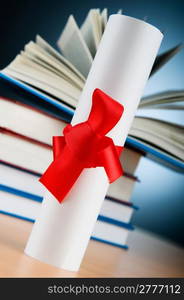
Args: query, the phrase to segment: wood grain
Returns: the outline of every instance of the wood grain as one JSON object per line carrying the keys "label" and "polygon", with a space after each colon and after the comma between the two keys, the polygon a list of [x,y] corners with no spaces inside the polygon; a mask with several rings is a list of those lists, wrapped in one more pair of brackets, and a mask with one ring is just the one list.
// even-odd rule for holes
{"label": "wood grain", "polygon": [[128,251],[94,241],[90,241],[83,261],[79,272],[71,272],[48,265],[25,255],[23,251],[32,227],[31,223],[17,219],[8,216],[0,215],[0,277],[184,277],[184,250],[179,247],[150,234],[139,230],[136,230],[130,234],[128,243],[131,247]]}

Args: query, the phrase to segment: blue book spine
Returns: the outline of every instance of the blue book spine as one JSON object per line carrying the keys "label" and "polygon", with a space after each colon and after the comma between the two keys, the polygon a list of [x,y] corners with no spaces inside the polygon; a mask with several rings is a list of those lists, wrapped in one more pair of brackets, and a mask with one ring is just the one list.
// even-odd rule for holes
{"label": "blue book spine", "polygon": [[59,109],[61,111],[62,111],[70,116],[73,116],[74,112],[74,109],[71,108],[64,104],[63,103],[51,98],[43,93],[39,92],[37,89],[33,88],[32,89],[29,85],[22,83],[22,82],[11,77],[1,72],[0,73],[0,77],[5,80],[14,85],[15,85],[20,88],[26,91],[27,92],[32,94],[53,105]]}
{"label": "blue book spine", "polygon": [[0,184],[0,190],[3,191],[14,194],[15,195],[25,198],[38,202],[42,203],[43,197],[37,195],[24,191],[11,187],[4,185]]}
{"label": "blue book spine", "polygon": [[165,161],[171,168],[172,166],[176,167],[176,170],[180,171],[184,171],[184,162],[178,160],[174,158],[169,155],[165,154],[165,153],[160,151],[153,147],[149,147],[149,146],[135,139],[128,136],[126,140],[126,143],[127,145],[137,149],[141,150],[151,156],[149,158],[156,157],[162,161]]}

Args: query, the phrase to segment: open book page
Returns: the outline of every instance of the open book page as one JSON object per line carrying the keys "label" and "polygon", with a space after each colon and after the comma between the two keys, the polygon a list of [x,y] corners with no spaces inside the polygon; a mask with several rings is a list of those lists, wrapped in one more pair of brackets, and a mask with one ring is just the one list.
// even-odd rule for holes
{"label": "open book page", "polygon": [[[155,107],[161,108],[165,108],[165,107],[169,108],[169,105],[173,105],[175,103],[176,105],[180,105],[180,103],[182,107],[182,103],[184,100],[184,90],[174,90],[172,91],[168,91],[157,93],[153,95],[148,96],[143,98],[142,99],[139,105],[139,108],[148,108],[146,107],[152,108],[150,107],[157,108]],[[172,106],[171,107],[172,109]]]}
{"label": "open book page", "polygon": [[38,45],[33,42],[29,42],[25,47],[25,51],[30,54],[37,59],[42,62],[42,61],[46,63],[49,67],[53,68],[53,70],[57,70],[60,73],[61,77],[68,78],[68,81],[70,81],[80,89],[83,88],[84,82],[81,78],[80,78],[67,66],[48,53]]}
{"label": "open book page", "polygon": [[184,104],[183,102],[183,110],[178,109],[171,109],[165,108],[160,109],[156,108],[150,108],[152,109],[147,108],[143,109],[143,108],[137,110],[136,115],[136,117],[142,117],[153,118],[157,120],[161,120],[167,122],[171,122],[172,124],[174,119],[174,124],[180,125],[184,126],[184,120],[183,116]]}
{"label": "open book page", "polygon": [[38,45],[47,52],[58,60],[63,64],[64,64],[74,73],[84,82],[85,82],[85,78],[73,64],[57,51],[48,43],[40,36],[38,34],[36,37],[36,44]]}
{"label": "open book page", "polygon": [[140,131],[140,130],[136,128],[132,128],[129,135],[138,139],[139,140],[146,142],[146,144],[150,144],[155,146],[156,148],[160,148],[165,151],[164,152],[169,153],[173,156],[179,158],[180,160],[184,160],[184,149],[180,147],[178,147],[169,141],[168,141],[164,139],[161,140],[161,137],[150,134],[150,132],[144,131]]}
{"label": "open book page", "polygon": [[[23,61],[29,60],[29,64],[30,63],[32,62],[37,64],[37,66],[42,66],[43,68],[43,72],[45,72],[47,70],[51,71],[53,74],[53,75],[57,74],[56,75],[60,76],[64,79],[68,79],[68,77],[63,74],[57,69],[53,68],[50,64],[47,64],[49,63],[45,61],[40,59],[32,53],[28,51],[21,51],[20,56],[25,60]],[[72,80],[70,79],[67,81],[72,82]]]}
{"label": "open book page", "polygon": [[143,130],[151,132],[156,135],[162,135],[164,139],[165,138],[173,142],[174,143],[180,143],[184,148],[184,135],[183,137],[184,130],[184,126],[182,126],[169,122],[162,121],[160,120],[156,120],[152,118],[135,117],[133,123],[132,127],[134,128],[138,128],[139,130]]}
{"label": "open book page", "polygon": [[77,103],[77,100],[73,98],[72,97],[72,96],[65,94],[62,90],[56,89],[51,85],[43,81],[39,81],[33,77],[31,76],[26,75],[23,73],[22,72],[18,73],[10,69],[11,70],[3,70],[2,73],[19,81],[27,84],[30,86],[35,88],[40,91],[40,89],[43,93],[52,97],[57,98],[57,101],[59,101],[63,102],[68,105],[72,107],[76,107]]}
{"label": "open book page", "polygon": [[73,16],[71,15],[68,20],[66,25],[57,43],[57,44],[59,48],[67,59],[83,74],[86,78],[88,74],[92,63],[93,59],[89,50],[77,25]]}
{"label": "open book page", "polygon": [[[176,110],[180,110],[180,111],[184,110],[184,101],[180,101],[178,102],[177,100],[179,99],[172,99],[176,101],[175,102],[169,103],[170,104],[166,103],[165,103],[157,105],[156,104],[153,108],[154,110],[154,108],[163,109],[161,110],[166,109],[171,111]],[[152,107],[150,107],[151,108],[152,110]]]}
{"label": "open book page", "polygon": [[103,22],[101,14],[100,9],[95,9],[94,12],[94,20],[96,23],[96,33],[95,31],[96,38],[96,42],[97,48],[98,48],[100,41],[102,37],[103,32],[102,31],[102,24]]}
{"label": "open book page", "polygon": [[155,73],[164,65],[174,56],[183,48],[183,44],[180,44],[172,48],[157,56],[151,72],[150,75],[151,76]]}
{"label": "open book page", "polygon": [[75,107],[81,92],[82,91],[69,82],[46,69],[34,62],[26,59],[26,58],[19,55],[3,72],[8,75],[12,76],[15,78],[27,83],[44,91],[62,100],[70,105]]}
{"label": "open book page", "polygon": [[170,123],[152,119],[148,118],[141,118],[135,117],[132,126],[130,130],[129,135],[146,141],[151,144],[153,144],[163,149],[167,152],[169,152],[173,155],[183,160],[184,160],[184,140],[183,136],[184,132],[184,127]]}
{"label": "open book page", "polygon": [[80,29],[84,39],[88,47],[90,52],[93,57],[95,56],[96,52],[102,36],[102,19],[99,10],[93,9],[91,9],[88,14],[85,20]]}
{"label": "open book page", "polygon": [[101,24],[102,28],[102,35],[104,31],[108,20],[108,12],[107,8],[104,8],[101,13],[101,18],[102,26]]}
{"label": "open book page", "polygon": [[[104,8],[101,13],[101,22],[102,34],[103,34],[105,28],[108,20],[108,9],[106,8]],[[119,9],[116,14],[122,14],[123,10],[122,12],[122,9]],[[102,35],[100,36],[102,37]]]}

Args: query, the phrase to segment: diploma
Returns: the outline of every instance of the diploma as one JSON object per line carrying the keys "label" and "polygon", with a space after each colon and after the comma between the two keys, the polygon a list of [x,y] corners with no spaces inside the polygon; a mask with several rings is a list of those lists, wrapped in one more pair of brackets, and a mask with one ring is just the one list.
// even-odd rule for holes
{"label": "diploma", "polygon": [[[72,126],[86,121],[89,115],[92,104],[92,96],[95,89],[98,88],[123,105],[124,111],[119,121],[107,136],[113,139],[114,144],[118,146],[123,146],[127,136],[133,119],[156,56],[158,50],[163,36],[161,32],[153,26],[143,21],[119,14],[110,16],[110,17],[98,49],[72,121]],[[62,203],[59,203],[55,197],[47,190],[42,205],[41,212],[34,225],[25,250],[26,254],[46,263],[62,268],[76,272],[79,268],[105,196],[109,185],[108,177],[103,167],[84,169]],[[103,120],[108,123],[108,118]],[[72,167],[70,171],[72,174]]]}

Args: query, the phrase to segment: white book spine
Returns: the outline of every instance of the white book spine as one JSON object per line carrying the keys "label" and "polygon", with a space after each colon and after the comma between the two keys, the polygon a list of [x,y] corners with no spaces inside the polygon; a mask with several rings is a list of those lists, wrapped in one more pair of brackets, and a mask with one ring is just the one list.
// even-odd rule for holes
{"label": "white book spine", "polygon": [[[95,88],[101,89],[115,99],[123,104],[124,108],[124,112],[122,118],[109,135],[114,141],[115,145],[124,145],[126,138],[150,72],[163,36],[159,30],[143,21],[121,15],[112,15],[109,20],[93,63],[72,122],[73,125],[86,120],[90,111],[92,94]],[[34,226],[26,247],[25,253],[42,261],[67,270],[78,271],[90,237],[109,185],[107,177],[103,168],[99,167],[92,169],[85,169],[68,195],[61,204],[47,191],[42,206],[41,212]]]}

